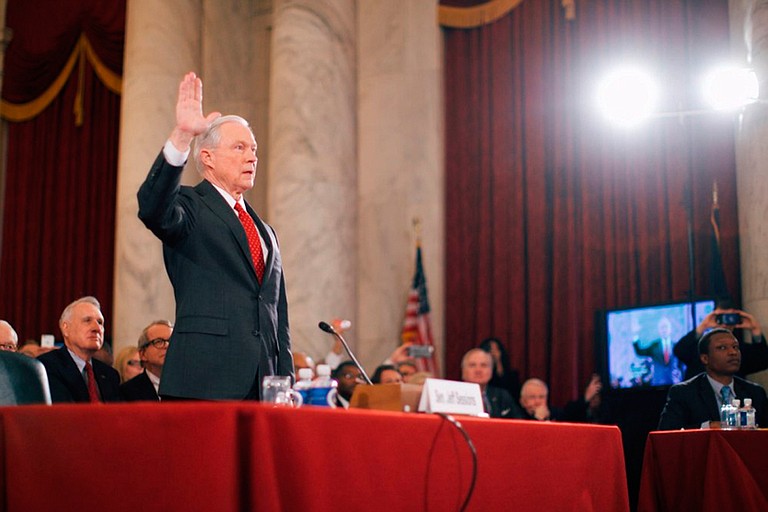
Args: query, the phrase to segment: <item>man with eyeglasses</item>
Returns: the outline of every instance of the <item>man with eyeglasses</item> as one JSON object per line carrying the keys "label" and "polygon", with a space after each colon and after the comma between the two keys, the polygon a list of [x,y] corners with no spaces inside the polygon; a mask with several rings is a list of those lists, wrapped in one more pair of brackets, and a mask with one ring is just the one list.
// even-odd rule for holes
{"label": "man with eyeglasses", "polygon": [[0,350],[13,352],[17,351],[18,341],[18,335],[11,325],[6,320],[0,320]]}
{"label": "man with eyeglasses", "polygon": [[166,320],[156,320],[147,326],[142,332],[138,341],[139,354],[144,371],[140,374],[124,383],[119,388],[124,401],[160,401],[159,387],[166,355],[173,330],[173,324]]}
{"label": "man with eyeglasses", "polygon": [[337,407],[348,409],[350,405],[350,401],[355,388],[358,384],[362,382],[362,374],[353,361],[349,360],[341,363],[333,372],[332,376],[338,383],[336,401]]}
{"label": "man with eyeglasses", "polygon": [[104,318],[101,312],[100,305],[96,298],[88,296],[76,300],[67,306],[60,317],[59,325],[64,341],[64,347],[41,355],[37,358],[45,367],[49,382],[52,401],[56,403],[79,402],[116,402],[121,400],[119,390],[120,377],[116,370],[93,357],[104,343]]}

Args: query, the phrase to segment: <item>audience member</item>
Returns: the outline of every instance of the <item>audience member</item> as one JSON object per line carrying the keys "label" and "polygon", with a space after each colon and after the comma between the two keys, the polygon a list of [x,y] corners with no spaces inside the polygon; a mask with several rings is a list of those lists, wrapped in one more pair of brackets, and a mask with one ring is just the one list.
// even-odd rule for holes
{"label": "audience member", "polygon": [[16,352],[18,347],[18,335],[11,325],[11,324],[4,320],[0,320],[0,350],[7,351]]}
{"label": "audience member", "polygon": [[142,332],[138,341],[138,351],[144,371],[121,385],[120,390],[123,399],[127,401],[160,401],[159,387],[166,355],[173,330],[173,324],[166,320],[156,320],[147,326]]}
{"label": "audience member", "polygon": [[394,365],[388,365],[384,364],[377,367],[371,379],[373,384],[398,384],[404,382],[403,377]]}
{"label": "audience member", "polygon": [[[410,383],[413,376],[417,373],[419,373],[419,371],[415,361],[409,359],[396,364],[396,367],[399,373],[402,375],[404,382]],[[421,373],[427,373],[426,371]]]}
{"label": "audience member", "polygon": [[119,373],[122,384],[142,373],[143,369],[137,347],[132,345],[123,348],[119,351],[115,361],[115,367]]}
{"label": "audience member", "polygon": [[62,313],[59,324],[64,340],[64,347],[42,354],[38,359],[45,366],[50,386],[51,396],[53,403],[70,402],[108,402],[120,400],[119,387],[120,377],[116,370],[92,357],[103,344],[104,330],[104,322],[99,303],[94,297],[82,297],[69,304]]}
{"label": "audience member", "polygon": [[493,418],[520,418],[522,413],[512,397],[506,390],[489,385],[492,375],[493,360],[491,354],[480,348],[475,348],[468,351],[461,360],[462,381],[480,384],[484,405],[484,410]]}
{"label": "audience member", "polygon": [[520,390],[520,382],[518,372],[512,368],[509,355],[506,349],[500,340],[494,337],[483,339],[478,347],[490,353],[493,359],[493,375],[489,384],[491,386],[504,389],[508,391],[513,398],[519,396]]}
{"label": "audience member", "polygon": [[668,393],[667,400],[659,421],[659,430],[670,430],[698,428],[720,420],[720,408],[724,402],[729,402],[733,399],[751,398],[756,412],[757,425],[768,426],[768,398],[764,389],[760,386],[736,376],[741,366],[740,343],[729,329],[716,328],[703,335],[699,341],[698,346],[701,361],[706,371],[691,379],[672,386]]}
{"label": "audience member", "polygon": [[41,347],[40,343],[36,340],[28,339],[16,350],[20,353],[25,355],[29,357],[36,358],[42,354],[57,349],[54,347]]}
{"label": "audience member", "polygon": [[[739,328],[743,332],[749,332],[751,336],[751,343],[746,342],[738,336],[742,358],[741,367],[738,373],[741,377],[764,370],[768,367],[768,346],[759,323],[752,315],[741,310],[732,308],[730,301],[721,299],[714,310],[708,314],[696,328],[688,333],[676,343],[673,350],[674,355],[687,366],[683,377],[686,381],[706,370],[701,361],[698,346],[699,339],[710,329],[719,328],[724,328],[734,332]],[[719,314],[731,313],[740,315],[741,322],[735,325],[721,325],[716,321]]]}
{"label": "audience member", "polygon": [[521,387],[520,401],[523,411],[522,419],[545,421],[591,422],[590,416],[597,416],[596,411],[590,411],[590,407],[596,400],[602,388],[602,384],[599,375],[593,373],[582,397],[568,403],[563,409],[557,408],[550,408],[548,404],[548,385],[539,378],[532,378],[525,381]]}
{"label": "audience member", "polygon": [[362,374],[353,361],[344,361],[338,365],[334,371],[333,369],[332,377],[338,382],[336,402],[336,406],[348,409],[352,395],[356,386],[362,382]]}

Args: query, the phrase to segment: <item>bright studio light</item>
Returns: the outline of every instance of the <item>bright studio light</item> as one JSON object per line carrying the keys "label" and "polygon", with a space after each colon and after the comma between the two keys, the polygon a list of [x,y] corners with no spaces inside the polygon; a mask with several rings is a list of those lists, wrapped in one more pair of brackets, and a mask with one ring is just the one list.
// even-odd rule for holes
{"label": "bright studio light", "polygon": [[598,107],[603,114],[610,120],[618,124],[626,126],[633,126],[641,122],[653,113],[656,107],[657,95],[657,86],[651,77],[645,72],[636,68],[623,68],[612,73],[605,78],[598,87],[597,97]]}
{"label": "bright studio light", "polygon": [[756,101],[759,95],[759,86],[757,78],[753,70],[744,68],[730,67],[722,67],[709,72],[704,81],[704,99],[716,110],[731,110],[740,108]]}

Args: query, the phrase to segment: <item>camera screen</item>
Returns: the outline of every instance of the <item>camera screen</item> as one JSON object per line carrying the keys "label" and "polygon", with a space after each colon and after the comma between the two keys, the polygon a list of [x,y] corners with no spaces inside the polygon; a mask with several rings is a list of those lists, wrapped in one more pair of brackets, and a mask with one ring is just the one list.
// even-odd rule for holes
{"label": "camera screen", "polygon": [[741,323],[741,316],[737,313],[726,313],[717,315],[716,320],[718,324],[727,325],[736,325]]}

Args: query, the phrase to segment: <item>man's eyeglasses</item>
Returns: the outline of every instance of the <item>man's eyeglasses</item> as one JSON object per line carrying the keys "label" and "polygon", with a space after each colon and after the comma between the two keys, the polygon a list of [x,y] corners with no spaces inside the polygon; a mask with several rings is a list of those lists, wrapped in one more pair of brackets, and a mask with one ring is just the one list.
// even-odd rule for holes
{"label": "man's eyeglasses", "polygon": [[151,340],[146,343],[141,348],[145,348],[150,345],[154,346],[154,347],[159,349],[168,347],[169,343],[169,339],[160,338],[156,338],[156,339]]}
{"label": "man's eyeglasses", "polygon": [[4,351],[8,351],[15,352],[17,349],[17,345],[13,343],[3,343],[1,344],[0,345],[0,350]]}

